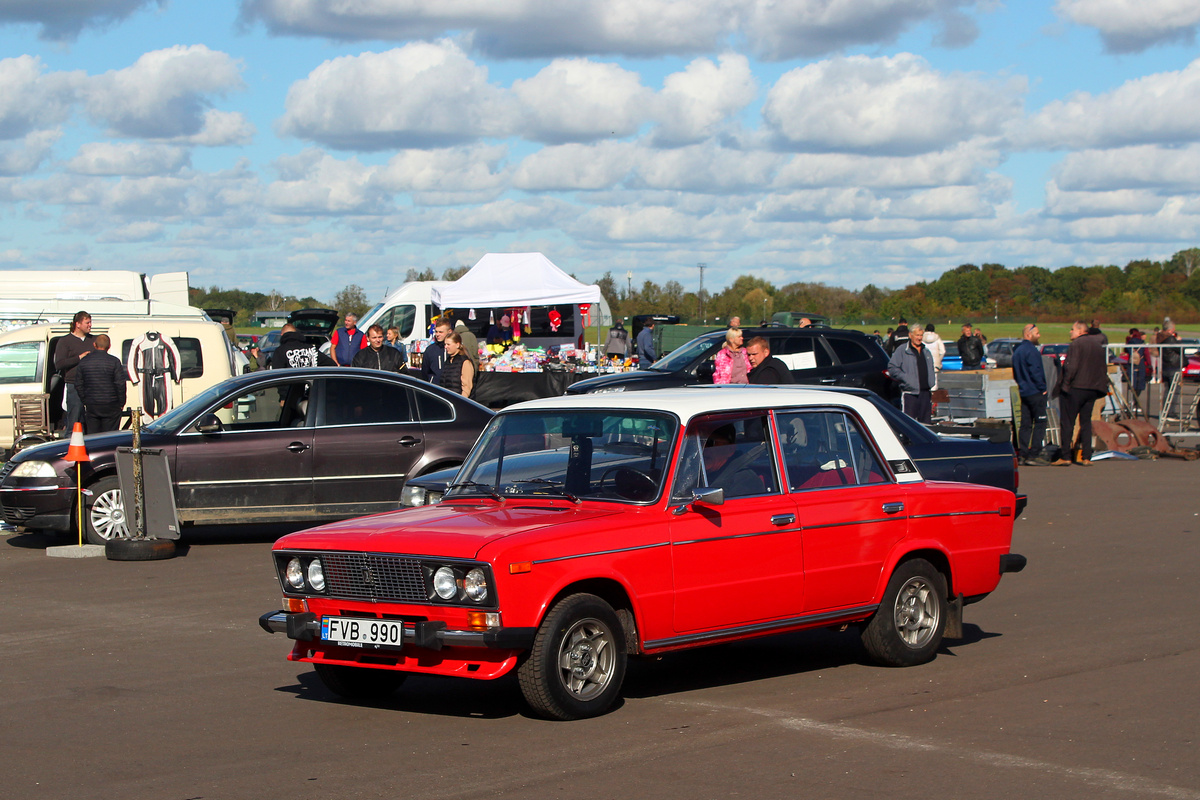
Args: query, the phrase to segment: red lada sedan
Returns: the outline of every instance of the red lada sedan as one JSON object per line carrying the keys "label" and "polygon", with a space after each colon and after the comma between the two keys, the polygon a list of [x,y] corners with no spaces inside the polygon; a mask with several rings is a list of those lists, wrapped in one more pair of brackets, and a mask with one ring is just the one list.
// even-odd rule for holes
{"label": "red lada sedan", "polygon": [[838,391],[784,387],[699,387],[647,392],[557,397],[508,407],[490,422],[441,503],[336,523],[283,537],[272,551],[286,609],[262,615],[260,625],[294,640],[289,660],[312,663],[327,688],[346,698],[367,699],[392,693],[411,672],[490,680],[516,669],[524,697],[536,713],[555,719],[573,719],[603,714],[619,696],[628,658],[815,627],[856,625],[874,661],[902,667],[932,660],[944,636],[961,636],[962,608],[995,590],[1002,574],[1023,569],[1026,559],[1009,551],[1017,499],[1008,489],[926,480],[872,402]]}

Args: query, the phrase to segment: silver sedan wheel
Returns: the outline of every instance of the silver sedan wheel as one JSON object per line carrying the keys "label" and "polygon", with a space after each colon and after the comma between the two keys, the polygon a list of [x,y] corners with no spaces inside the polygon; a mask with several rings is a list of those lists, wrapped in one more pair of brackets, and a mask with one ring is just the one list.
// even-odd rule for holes
{"label": "silver sedan wheel", "polygon": [[909,647],[920,648],[926,645],[936,634],[939,628],[941,605],[938,599],[936,588],[922,576],[918,575],[911,578],[901,587],[897,595],[894,607],[895,626],[899,636]]}
{"label": "silver sedan wheel", "polygon": [[573,698],[584,701],[590,700],[603,692],[612,679],[617,662],[618,650],[613,632],[600,619],[586,618],[575,621],[562,638],[557,661],[561,683]]}
{"label": "silver sedan wheel", "polygon": [[126,524],[126,517],[120,489],[110,489],[97,496],[89,510],[89,523],[98,536],[107,541],[115,537],[128,538],[129,534]]}

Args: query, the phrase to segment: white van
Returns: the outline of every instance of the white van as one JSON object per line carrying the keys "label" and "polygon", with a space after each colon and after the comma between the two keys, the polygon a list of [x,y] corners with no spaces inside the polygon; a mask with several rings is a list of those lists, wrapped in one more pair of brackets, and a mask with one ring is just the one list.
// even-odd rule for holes
{"label": "white van", "polygon": [[431,302],[432,289],[450,285],[449,281],[415,281],[406,283],[388,295],[358,321],[358,327],[364,331],[374,324],[380,325],[385,331],[390,327],[397,327],[402,341],[407,344],[429,338],[432,319],[436,312]]}
{"label": "white van", "polygon": [[190,305],[188,272],[174,272],[148,276],[138,272],[117,270],[0,270],[0,330],[41,323],[58,324],[69,323],[78,310],[86,310],[95,317],[135,319],[167,316],[207,319],[203,310]]}
{"label": "white van", "polygon": [[[232,347],[221,325],[206,319],[184,318],[145,318],[138,320],[113,319],[93,316],[92,335],[107,333],[113,342],[110,354],[119,357],[125,364],[133,341],[147,332],[156,331],[171,337],[180,353],[182,382],[171,384],[173,406],[177,406],[201,391],[242,372],[246,358]],[[70,332],[70,324],[42,324],[22,327],[0,334],[0,451],[14,447],[13,394],[47,394],[50,431],[56,427],[64,412],[62,406],[65,387],[62,378],[53,367],[55,349],[59,341]],[[130,383],[127,396],[127,408],[142,407],[141,388]],[[33,436],[21,445],[45,440],[45,436]]]}

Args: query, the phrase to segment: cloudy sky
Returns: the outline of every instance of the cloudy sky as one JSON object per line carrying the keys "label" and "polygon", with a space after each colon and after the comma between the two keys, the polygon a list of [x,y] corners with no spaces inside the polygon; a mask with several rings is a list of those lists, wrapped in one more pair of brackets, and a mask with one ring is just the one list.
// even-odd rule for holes
{"label": "cloudy sky", "polygon": [[0,269],[76,268],[190,271],[192,284],[330,297],[348,283],[363,285],[372,300],[399,284],[407,270],[472,265],[484,252],[539,250],[577,277],[696,284],[703,261],[706,288],[720,288],[741,274],[860,288],[868,283],[895,288],[966,262],[1056,267],[1160,258],[1200,243],[1200,2],[1189,0],[239,0],[0,0]]}

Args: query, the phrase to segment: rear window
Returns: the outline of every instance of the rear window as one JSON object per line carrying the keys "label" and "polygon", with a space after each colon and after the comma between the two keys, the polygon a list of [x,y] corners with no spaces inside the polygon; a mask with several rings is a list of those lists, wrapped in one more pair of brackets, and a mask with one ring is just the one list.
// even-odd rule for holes
{"label": "rear window", "polygon": [[770,354],[780,359],[792,370],[799,370],[830,366],[834,363],[827,350],[820,342],[818,336],[813,335],[801,336],[772,337]]}
{"label": "rear window", "polygon": [[830,337],[826,339],[841,364],[845,365],[865,362],[871,359],[870,353],[860,344],[850,340]]}
{"label": "rear window", "polygon": [[[180,360],[180,378],[196,378],[203,376],[203,354],[200,340],[192,337],[179,337],[172,340],[179,352]],[[128,339],[122,342],[121,359],[124,364],[129,365],[129,354],[134,340]]]}

